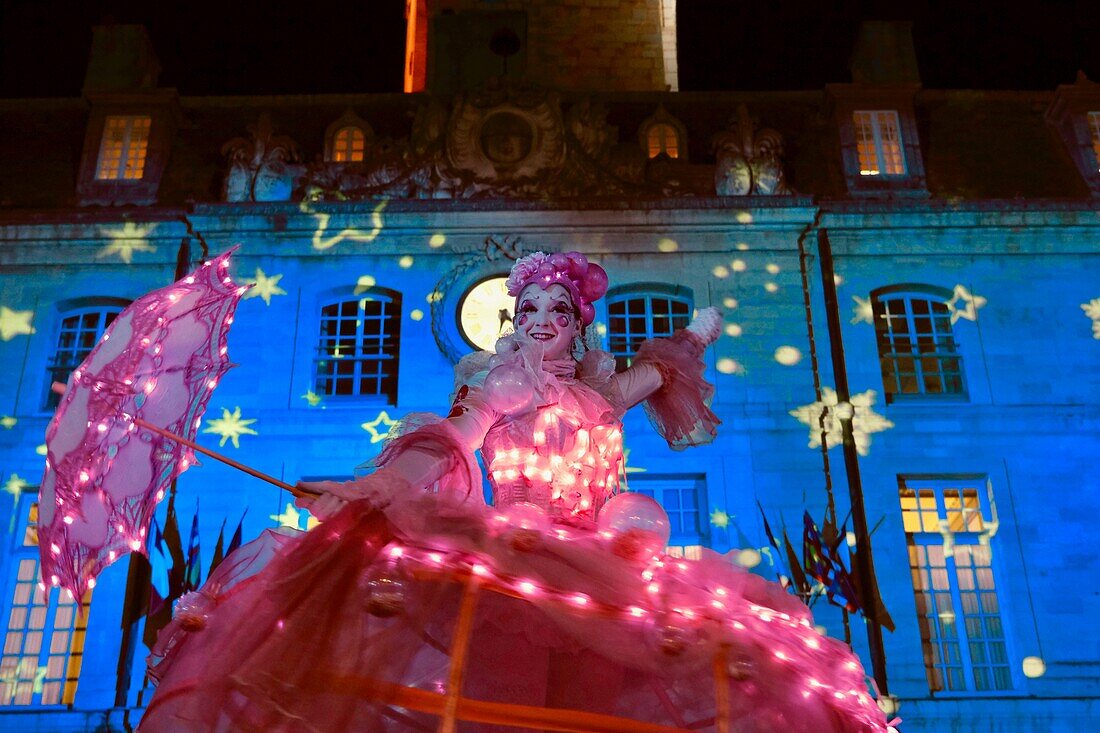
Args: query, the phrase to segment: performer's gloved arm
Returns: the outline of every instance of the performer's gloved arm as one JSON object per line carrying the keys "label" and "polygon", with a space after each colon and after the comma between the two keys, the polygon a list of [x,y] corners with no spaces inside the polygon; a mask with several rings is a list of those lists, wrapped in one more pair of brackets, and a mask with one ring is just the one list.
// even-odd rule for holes
{"label": "performer's gloved arm", "polygon": [[[480,448],[487,432],[504,413],[514,407],[515,392],[526,390],[527,386],[514,384],[515,375],[502,372],[494,377],[495,371],[488,376],[484,386],[471,388],[464,386],[459,390],[449,415],[445,420],[425,425],[391,442],[377,460],[380,467],[368,476],[345,482],[299,482],[299,487],[319,496],[300,498],[297,503],[322,520],[336,513],[352,500],[369,499],[378,506],[383,506],[402,495],[409,496],[450,476],[457,479],[456,483],[475,484],[469,470],[473,465],[472,454]],[[480,487],[480,476],[475,485]],[[502,375],[513,379],[501,379]]]}
{"label": "performer's gloved arm", "polygon": [[[661,361],[642,360],[637,362],[629,368],[613,376],[612,380],[622,397],[622,404],[627,407],[637,405],[653,394],[668,381],[668,375],[663,373]],[[707,346],[716,341],[721,332],[722,315],[720,309],[709,307],[701,310],[687,327],[675,333],[668,339],[680,345],[684,351],[694,357],[700,357]]]}

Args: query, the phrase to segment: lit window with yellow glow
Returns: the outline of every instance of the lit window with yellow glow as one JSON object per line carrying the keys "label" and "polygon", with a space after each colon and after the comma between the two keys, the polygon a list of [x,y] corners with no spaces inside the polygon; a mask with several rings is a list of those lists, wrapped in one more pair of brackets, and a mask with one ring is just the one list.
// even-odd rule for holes
{"label": "lit window with yellow glow", "polygon": [[996,691],[1012,689],[1013,685],[994,573],[990,540],[997,519],[985,477],[899,477],[900,506],[907,543],[925,666],[930,691]]}
{"label": "lit window with yellow glow", "polygon": [[895,110],[883,111],[855,111],[853,117],[860,175],[865,176],[904,176],[906,173],[898,115]]}
{"label": "lit window with yellow glow", "polygon": [[1090,135],[1095,161],[1098,171],[1100,171],[1100,112],[1089,112],[1088,117]]}
{"label": "lit window with yellow glow", "polygon": [[360,162],[364,160],[365,138],[363,130],[354,126],[347,126],[337,131],[333,138],[333,162]]}
{"label": "lit window with yellow glow", "polygon": [[96,173],[96,178],[100,180],[142,180],[147,155],[151,118],[147,116],[108,116],[105,120]]}
{"label": "lit window with yellow glow", "polygon": [[19,498],[20,523],[11,556],[14,575],[7,607],[7,624],[3,651],[0,657],[0,706],[70,705],[74,702],[81,666],[91,592],[85,597],[83,612],[78,612],[77,605],[67,592],[53,587],[46,593],[40,585],[37,539],[37,506],[34,493],[26,493]]}
{"label": "lit window with yellow glow", "polygon": [[670,158],[678,158],[680,145],[677,131],[672,125],[665,123],[656,123],[649,127],[646,135],[649,158],[654,158],[663,153]]}
{"label": "lit window with yellow glow", "polygon": [[705,506],[705,478],[695,475],[642,475],[632,474],[629,480],[629,491],[651,497],[659,503],[668,515],[670,526],[669,546],[665,550],[670,556],[701,560],[703,547],[707,544],[706,529],[709,525],[708,518],[703,516],[700,508]]}

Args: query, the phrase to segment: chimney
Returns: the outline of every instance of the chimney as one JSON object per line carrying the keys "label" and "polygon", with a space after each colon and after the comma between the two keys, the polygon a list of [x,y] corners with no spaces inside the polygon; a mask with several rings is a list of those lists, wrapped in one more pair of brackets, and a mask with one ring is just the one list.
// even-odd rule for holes
{"label": "chimney", "polygon": [[118,92],[156,89],[160,66],[147,30],[143,25],[106,24],[93,27],[93,36],[89,60],[82,92],[86,97],[91,93]]}
{"label": "chimney", "polygon": [[920,78],[912,36],[912,23],[908,21],[863,21],[861,25],[849,65],[853,83],[860,84],[920,84]]}

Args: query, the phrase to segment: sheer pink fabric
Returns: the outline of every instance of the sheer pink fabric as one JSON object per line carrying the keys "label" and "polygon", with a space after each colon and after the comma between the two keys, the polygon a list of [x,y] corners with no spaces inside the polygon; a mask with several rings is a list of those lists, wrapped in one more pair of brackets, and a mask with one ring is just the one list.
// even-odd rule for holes
{"label": "sheer pink fabric", "polygon": [[671,448],[678,450],[711,442],[717,436],[717,427],[721,422],[708,406],[715,390],[703,377],[704,366],[700,358],[704,345],[695,335],[687,331],[680,331],[669,339],[653,339],[643,343],[633,361],[636,366],[649,365],[661,374],[661,387],[643,402],[644,409],[654,427],[668,442]]}
{"label": "sheer pink fabric", "polygon": [[[781,589],[735,567],[711,552],[700,561],[638,559],[614,538],[592,530],[600,505],[617,490],[622,383],[613,381],[605,359],[597,354],[574,375],[530,374],[537,396],[525,407],[506,414],[485,386],[460,389],[449,419],[425,423],[387,445],[379,459],[380,471],[356,483],[364,496],[312,531],[287,542],[257,574],[252,561],[267,552],[256,547],[231,566],[247,569],[243,580],[232,569],[217,573],[203,590],[203,603],[187,605],[188,620],[176,619],[152,660],[152,674],[161,682],[141,724],[144,731],[434,731],[438,719],[396,705],[379,681],[440,693],[447,692],[449,655],[465,577],[481,582],[461,694],[472,699],[603,713],[695,730],[715,730],[716,703],[715,657],[723,654],[732,731],[884,732],[882,716],[867,693],[860,664],[844,645],[815,633],[807,608]],[[496,509],[480,502],[480,482],[469,455],[482,438]],[[679,396],[695,376],[683,347],[674,344]],[[706,415],[682,406],[670,429],[679,430]],[[539,506],[547,526],[525,525],[527,503]],[[462,723],[458,730],[480,733],[519,729]],[[636,382],[635,397],[657,387],[651,375]],[[414,476],[425,491],[407,491],[406,479]]]}

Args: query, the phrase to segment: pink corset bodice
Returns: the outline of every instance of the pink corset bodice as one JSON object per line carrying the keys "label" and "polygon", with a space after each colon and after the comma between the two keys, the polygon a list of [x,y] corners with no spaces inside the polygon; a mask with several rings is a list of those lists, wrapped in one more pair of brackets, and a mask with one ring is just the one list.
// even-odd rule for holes
{"label": "pink corset bodice", "polygon": [[599,509],[617,489],[622,460],[622,427],[605,399],[583,383],[564,384],[555,401],[501,420],[487,432],[482,449],[496,506],[500,507],[519,502],[529,502],[545,508],[553,515],[594,518]]}

